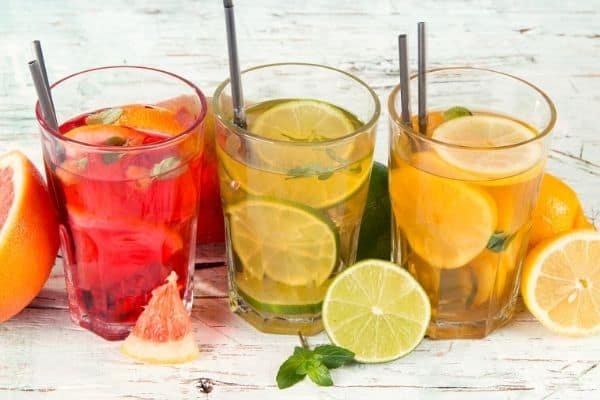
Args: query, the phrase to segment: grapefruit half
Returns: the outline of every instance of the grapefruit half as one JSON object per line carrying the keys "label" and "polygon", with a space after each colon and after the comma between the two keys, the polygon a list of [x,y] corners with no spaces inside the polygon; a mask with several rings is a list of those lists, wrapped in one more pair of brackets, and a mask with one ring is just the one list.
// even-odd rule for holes
{"label": "grapefruit half", "polygon": [[59,244],[57,215],[45,183],[33,164],[20,152],[14,151],[0,156],[0,322],[7,320],[25,308],[37,295],[47,280],[55,260]]}

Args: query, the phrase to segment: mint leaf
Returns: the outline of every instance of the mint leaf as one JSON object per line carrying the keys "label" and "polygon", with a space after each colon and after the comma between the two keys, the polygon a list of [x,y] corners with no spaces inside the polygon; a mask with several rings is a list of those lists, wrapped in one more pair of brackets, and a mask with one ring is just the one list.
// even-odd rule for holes
{"label": "mint leaf", "polygon": [[355,354],[351,351],[334,345],[321,345],[316,347],[313,351],[314,353],[326,367],[330,369],[334,369],[339,367],[345,364],[351,363],[354,359]]}
{"label": "mint leaf", "polygon": [[331,368],[337,368],[354,360],[354,353],[350,351],[334,345],[324,345],[318,346],[312,351],[303,336],[299,334],[302,343],[302,347],[295,347],[293,355],[287,358],[279,369],[276,378],[277,385],[281,389],[289,387],[303,380],[306,375],[316,384],[322,386],[332,386],[333,382],[329,370]]}
{"label": "mint leaf", "polygon": [[457,118],[467,116],[469,116],[473,115],[471,111],[464,107],[460,106],[456,106],[450,108],[443,113],[444,118],[446,121]]}
{"label": "mint leaf", "polygon": [[[105,140],[104,144],[108,146],[121,147],[127,146],[128,142],[125,138],[118,136],[112,136]],[[107,164],[111,164],[115,162],[120,159],[123,155],[123,153],[109,152],[111,153],[103,153],[102,156],[103,161]]]}
{"label": "mint leaf", "polygon": [[490,238],[487,245],[487,249],[494,252],[501,252],[505,250],[508,246],[514,237],[514,234],[510,235],[502,231],[495,231]]}
{"label": "mint leaf", "polygon": [[88,163],[88,159],[87,157],[83,157],[78,160],[77,161],[77,168],[81,171],[85,169],[87,167]]}
{"label": "mint leaf", "polygon": [[281,365],[279,369],[276,377],[276,381],[279,389],[290,387],[304,379],[305,374],[300,374],[296,372],[300,366],[304,361],[303,359],[295,355],[292,355]]}
{"label": "mint leaf", "polygon": [[151,170],[150,175],[153,178],[159,179],[161,180],[174,178],[182,174],[186,170],[183,168],[179,169],[178,167],[181,163],[181,159],[176,156],[172,156],[164,159],[154,165]]}
{"label": "mint leaf", "polygon": [[124,111],[120,108],[111,108],[92,114],[88,115],[85,119],[87,125],[101,124],[108,125],[113,123],[117,121],[121,116]]}
{"label": "mint leaf", "polygon": [[316,176],[320,180],[325,180],[331,177],[335,171],[335,169],[330,169],[326,168],[316,165],[308,165],[304,166],[298,166],[288,170],[287,175],[288,175],[287,179],[291,179],[303,177],[309,177]]}
{"label": "mint leaf", "polygon": [[127,141],[125,138],[118,136],[112,136],[107,139],[106,139],[104,144],[110,146],[116,146],[120,147],[125,146],[127,145]]}
{"label": "mint leaf", "polygon": [[318,362],[311,365],[311,368],[307,372],[307,374],[312,381],[316,384],[320,386],[332,386],[333,382],[328,368],[322,363]]}

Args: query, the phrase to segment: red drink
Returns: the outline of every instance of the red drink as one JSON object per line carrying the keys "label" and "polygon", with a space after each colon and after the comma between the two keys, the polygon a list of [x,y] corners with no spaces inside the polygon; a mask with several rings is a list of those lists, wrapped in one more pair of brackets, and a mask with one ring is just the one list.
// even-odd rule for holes
{"label": "red drink", "polygon": [[[149,300],[151,291],[162,283],[173,269],[178,275],[178,285],[183,298],[191,280],[189,264],[193,249],[199,194],[201,152],[189,151],[202,146],[197,137],[191,136],[177,145],[151,151],[125,151],[127,147],[160,145],[184,125],[194,121],[195,116],[187,111],[174,112],[165,108],[145,105],[131,105],[78,116],[62,124],[59,130],[67,139],[103,147],[103,152],[90,152],[70,146],[66,147],[63,160],[57,165],[47,165],[49,181],[57,197],[62,224],[69,232],[63,236],[65,260],[70,267],[71,302],[84,318],[79,322],[107,338],[123,337],[105,332],[104,324],[133,324]],[[110,124],[96,123],[108,115],[103,122],[110,122],[110,113],[121,116]],[[151,131],[153,124],[158,127]]]}

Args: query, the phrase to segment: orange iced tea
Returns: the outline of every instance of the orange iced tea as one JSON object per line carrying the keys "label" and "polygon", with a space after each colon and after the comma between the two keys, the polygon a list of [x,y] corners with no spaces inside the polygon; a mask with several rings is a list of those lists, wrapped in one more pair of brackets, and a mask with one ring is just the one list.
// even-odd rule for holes
{"label": "orange iced tea", "polygon": [[420,135],[414,119],[411,127],[392,119],[390,163],[390,194],[393,211],[394,260],[405,267],[416,277],[430,297],[433,312],[428,335],[435,338],[483,337],[512,317],[518,292],[520,265],[526,251],[532,215],[546,159],[545,131],[529,121],[498,112],[502,108],[478,109],[469,105],[465,107],[448,107],[429,112],[427,132]]}

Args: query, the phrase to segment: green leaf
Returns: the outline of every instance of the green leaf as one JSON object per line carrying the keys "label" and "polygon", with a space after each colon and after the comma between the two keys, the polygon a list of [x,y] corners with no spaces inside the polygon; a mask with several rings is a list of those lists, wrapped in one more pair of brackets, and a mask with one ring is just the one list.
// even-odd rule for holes
{"label": "green leaf", "polygon": [[172,156],[164,159],[154,165],[151,170],[150,175],[152,178],[161,179],[169,179],[174,178],[180,175],[184,172],[184,168],[176,168],[181,164],[181,159],[176,156]]}
{"label": "green leaf", "polygon": [[461,117],[473,115],[471,111],[464,107],[460,106],[456,106],[450,108],[444,112],[444,118],[446,121]]}
{"label": "green leaf", "polygon": [[127,141],[125,138],[118,136],[112,136],[107,139],[106,139],[104,144],[108,146],[115,146],[122,147],[127,145]]}
{"label": "green leaf", "polygon": [[495,231],[490,238],[486,247],[491,251],[496,252],[501,252],[505,250],[513,239],[515,235],[511,235],[506,233],[502,231]]}
{"label": "green leaf", "polygon": [[83,157],[77,161],[77,167],[79,170],[83,170],[87,167],[88,163],[88,159],[87,157]]}
{"label": "green leaf", "polygon": [[119,160],[123,155],[123,153],[111,152],[107,152],[109,153],[103,153],[102,155],[102,159],[105,164],[111,164]]}
{"label": "green leaf", "polygon": [[352,351],[333,345],[320,345],[315,348],[313,352],[327,368],[334,369],[346,364],[351,363],[354,359],[354,354]]}
{"label": "green leaf", "polygon": [[88,115],[85,119],[86,125],[102,124],[107,125],[111,124],[115,122],[119,119],[123,112],[122,108],[111,108],[92,114]]}
{"label": "green leaf", "polygon": [[298,166],[288,170],[287,175],[288,175],[287,179],[292,179],[296,178],[317,176],[318,180],[325,180],[331,177],[335,171],[335,169],[329,169],[316,165],[308,165],[304,166]]}
{"label": "green leaf", "polygon": [[311,368],[307,372],[307,374],[312,381],[316,384],[320,386],[332,386],[333,382],[328,368],[322,363],[318,362],[311,365]]}
{"label": "green leaf", "polygon": [[296,355],[292,355],[281,365],[279,369],[276,377],[276,381],[279,389],[290,387],[304,379],[305,374],[301,374],[297,373],[297,371],[304,359]]}

